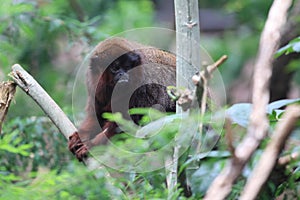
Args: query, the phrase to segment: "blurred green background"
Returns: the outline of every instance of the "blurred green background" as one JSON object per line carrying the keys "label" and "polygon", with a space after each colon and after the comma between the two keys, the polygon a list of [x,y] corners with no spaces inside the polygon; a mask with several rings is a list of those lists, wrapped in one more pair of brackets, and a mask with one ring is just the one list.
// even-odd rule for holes
{"label": "blurred green background", "polygon": [[[77,0],[40,0],[36,1],[24,0],[3,0],[0,6],[0,80],[7,80],[7,75],[10,71],[10,67],[15,63],[19,63],[35,77],[60,106],[67,110],[71,104],[72,88],[77,70],[84,58],[99,41],[118,33],[135,28],[149,27],[153,26],[174,29],[174,14],[173,1],[147,0],[136,1],[132,0],[113,0],[109,1],[101,0],[96,1],[90,0],[83,1]],[[256,54],[260,32],[263,26],[271,0],[262,1],[256,0],[248,0],[241,2],[232,0],[228,1],[205,1],[200,1],[201,41],[203,46],[215,60],[225,53],[230,58],[220,70],[227,89],[229,89],[237,78],[245,63],[253,58]],[[41,111],[25,95],[18,91],[16,101],[11,108],[9,116],[21,116],[42,115]],[[231,101],[231,95],[227,100]]]}

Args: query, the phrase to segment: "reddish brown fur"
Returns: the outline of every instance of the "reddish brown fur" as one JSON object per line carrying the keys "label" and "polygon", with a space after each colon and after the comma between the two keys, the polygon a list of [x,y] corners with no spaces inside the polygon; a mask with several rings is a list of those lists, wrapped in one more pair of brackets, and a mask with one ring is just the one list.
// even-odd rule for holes
{"label": "reddish brown fur", "polygon": [[[137,69],[133,75],[138,78],[140,83],[126,83],[125,88],[133,86],[129,84],[134,84],[149,83],[146,85],[141,85],[131,96],[129,104],[129,108],[137,107],[150,107],[155,104],[159,104],[167,111],[175,111],[175,103],[171,101],[166,92],[165,86],[171,85],[175,85],[175,70],[176,59],[174,55],[169,53],[152,47],[146,46],[120,38],[113,38],[99,43],[91,57],[91,62],[87,74],[87,78],[88,98],[86,108],[86,117],[82,123],[78,131],[71,136],[69,142],[69,148],[77,157],[80,160],[86,156],[89,149],[93,146],[106,143],[108,139],[117,133],[116,129],[117,125],[113,122],[108,121],[101,116],[105,112],[112,112],[112,101],[111,96],[115,86],[113,74],[108,70],[111,63],[122,55],[132,52],[139,57]],[[120,94],[116,100],[122,102],[123,96]],[[132,117],[134,122],[137,123],[140,117]],[[159,83],[159,85],[152,83]],[[128,108],[122,108],[127,110]]]}

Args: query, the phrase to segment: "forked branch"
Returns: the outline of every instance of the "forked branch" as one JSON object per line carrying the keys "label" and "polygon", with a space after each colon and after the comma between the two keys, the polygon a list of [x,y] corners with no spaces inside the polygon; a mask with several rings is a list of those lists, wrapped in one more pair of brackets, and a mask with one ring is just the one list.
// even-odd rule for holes
{"label": "forked branch", "polygon": [[272,72],[272,62],[274,58],[274,54],[278,48],[282,30],[287,18],[287,12],[292,3],[292,0],[275,0],[272,5],[263,31],[261,37],[258,55],[256,60],[254,77],[253,98],[253,107],[250,119],[250,123],[247,132],[247,134],[241,143],[237,147],[234,152],[233,158],[229,162],[222,172],[217,176],[209,188],[204,199],[210,200],[215,199],[225,199],[230,192],[235,181],[241,173],[246,164],[259,145],[262,139],[266,136],[269,125],[266,115],[266,107],[269,101],[269,83]]}

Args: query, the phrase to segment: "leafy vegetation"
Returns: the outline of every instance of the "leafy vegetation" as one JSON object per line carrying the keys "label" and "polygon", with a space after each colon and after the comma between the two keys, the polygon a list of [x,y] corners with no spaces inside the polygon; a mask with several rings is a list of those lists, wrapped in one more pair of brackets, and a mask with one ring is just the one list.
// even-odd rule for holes
{"label": "leafy vegetation", "polygon": [[[112,177],[107,177],[108,172],[104,169],[90,172],[78,162],[73,162],[73,156],[66,151],[65,141],[47,118],[41,117],[10,120],[4,127],[2,136],[0,141],[1,169],[0,181],[1,199],[9,199],[13,198],[20,199],[41,199],[45,198],[58,199],[64,198],[69,199],[91,199],[100,198],[108,199],[112,196],[116,199],[167,198],[169,194],[165,184],[166,174],[163,169],[164,165],[158,167],[155,171],[147,172],[138,172],[138,165],[133,164],[144,162],[140,167],[144,169],[150,164],[141,157],[137,160],[132,157],[125,157],[131,154],[120,156],[120,151],[114,147],[115,145],[120,149],[141,154],[152,151],[156,152],[174,139],[174,134],[178,132],[178,124],[186,123],[183,118],[179,118],[174,115],[164,116],[171,121],[164,120],[165,127],[157,133],[155,129],[161,127],[160,123],[156,124],[156,118],[152,115],[160,116],[165,115],[156,111],[150,112],[143,109],[139,110],[135,109],[133,113],[146,114],[143,118],[152,119],[150,123],[152,132],[156,132],[155,136],[139,140],[123,133],[118,137],[113,138],[114,145],[96,148],[92,151],[92,155],[99,159],[99,154],[104,156],[100,157],[101,162],[110,161],[117,157],[115,165],[107,167]],[[198,199],[203,197],[208,186],[224,166],[226,161],[230,157],[224,136],[217,134],[219,142],[218,148],[212,151],[203,151],[194,155],[183,163],[194,195],[190,199]],[[299,162],[293,162],[285,169],[281,169],[282,176],[286,177],[285,181],[272,180],[268,181],[268,194],[263,194],[266,198],[278,196],[288,189],[295,189],[299,186],[295,182],[299,173]],[[248,117],[241,118],[237,116],[248,116],[251,108],[246,104],[231,106],[227,111],[234,124],[239,124],[238,130],[241,134],[236,134],[235,143],[239,140],[248,124]],[[243,175],[235,185],[229,199],[236,199],[239,195],[247,178],[253,167],[252,163],[256,162],[266,145],[262,145],[257,151],[256,155],[247,167]],[[284,111],[279,109],[291,103],[299,103],[299,99],[293,100],[283,100],[271,103],[268,110],[270,123],[276,124]],[[290,142],[290,146],[282,155],[298,151],[299,132],[297,128]],[[105,116],[126,126],[125,120],[117,114]],[[173,198],[179,198],[184,199],[180,193],[180,188]],[[137,131],[127,124],[128,132]],[[269,141],[266,137],[264,144]],[[180,143],[187,142],[181,139]],[[116,171],[112,168],[119,169]]]}

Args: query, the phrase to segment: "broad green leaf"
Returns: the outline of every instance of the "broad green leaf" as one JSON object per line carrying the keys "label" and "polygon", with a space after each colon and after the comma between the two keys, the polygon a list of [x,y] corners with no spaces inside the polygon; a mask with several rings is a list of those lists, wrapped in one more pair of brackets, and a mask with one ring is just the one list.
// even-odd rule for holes
{"label": "broad green leaf", "polygon": [[129,114],[132,115],[143,115],[143,116],[139,122],[140,125],[144,125],[161,118],[167,115],[165,114],[167,113],[160,112],[159,110],[151,108],[133,108],[129,110]]}
{"label": "broad green leaf", "polygon": [[231,120],[233,124],[234,123],[237,124],[243,127],[247,127],[249,122],[249,118],[252,108],[252,104],[248,103],[238,103],[240,104],[235,104],[231,106],[231,107],[227,109],[226,114]]}
{"label": "broad green leaf", "polygon": [[191,157],[189,160],[187,160],[185,164],[189,164],[193,162],[194,161],[198,161],[205,158],[227,158],[231,156],[230,152],[228,151],[209,151],[211,152],[200,153]]}
{"label": "broad green leaf", "polygon": [[296,52],[300,52],[300,37],[298,37],[292,40],[286,45],[278,50],[275,55],[276,58],[284,54],[286,54],[286,55],[290,53]]}
{"label": "broad green leaf", "polygon": [[282,113],[282,109],[280,112],[279,108],[281,108],[290,104],[294,103],[298,103],[300,102],[300,98],[296,99],[287,99],[275,101],[271,103],[267,106],[267,112],[268,114],[272,114],[273,111],[278,112],[278,114],[281,114]]}
{"label": "broad green leaf", "polygon": [[[237,124],[243,127],[247,127],[249,123],[249,118],[252,108],[252,104],[248,103],[238,103],[240,104],[235,104],[228,108],[226,112],[227,117],[231,118],[232,123]],[[280,100],[273,102],[268,105],[266,110],[266,114],[272,115],[277,119],[284,111],[283,109],[279,109],[290,104],[294,103],[298,103],[300,102],[300,98],[298,99],[290,99]]]}
{"label": "broad green leaf", "polygon": [[127,120],[122,117],[122,114],[117,112],[118,113],[103,113],[103,115],[102,116],[110,121],[116,122],[118,124],[122,131],[133,134],[137,131],[139,127],[136,125],[135,125],[133,121]]}
{"label": "broad green leaf", "polygon": [[209,186],[215,178],[220,172],[223,168],[226,162],[226,159],[224,158],[220,158],[214,159],[216,158],[211,158],[209,161],[203,162],[200,163],[200,167],[192,174],[191,179],[191,183],[192,191],[199,194],[202,194],[206,192]]}
{"label": "broad green leaf", "polygon": [[147,125],[142,127],[142,128],[137,131],[136,135],[140,137],[150,136],[154,134],[152,133],[157,133],[162,127],[166,125],[171,124],[171,122],[177,119],[177,120],[182,118],[182,115],[180,114],[176,114],[172,115],[166,116],[162,118],[152,122]]}

